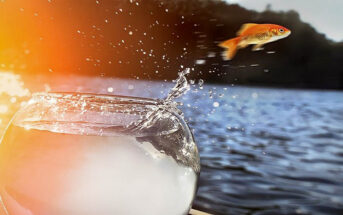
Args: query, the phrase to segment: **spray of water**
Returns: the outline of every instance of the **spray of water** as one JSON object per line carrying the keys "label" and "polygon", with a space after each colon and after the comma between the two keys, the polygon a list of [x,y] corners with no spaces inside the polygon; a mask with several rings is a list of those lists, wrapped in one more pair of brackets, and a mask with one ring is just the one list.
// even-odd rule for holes
{"label": "spray of water", "polygon": [[175,86],[173,87],[165,98],[165,99],[160,100],[156,106],[150,111],[146,114],[146,117],[137,122],[132,123],[129,127],[130,129],[135,130],[140,130],[148,128],[155,124],[155,122],[166,114],[169,114],[171,110],[177,113],[181,116],[182,116],[182,112],[177,108],[178,104],[175,100],[185,94],[190,90],[190,85],[187,80],[186,75],[190,73],[190,69],[188,68],[179,73],[178,77],[175,81]]}
{"label": "spray of water", "polygon": [[186,75],[190,73],[190,69],[188,68],[183,71],[179,73],[179,77],[177,78],[175,82],[176,82],[175,86],[172,88],[167,96],[163,101],[166,104],[173,102],[176,99],[180,97],[189,91],[190,87],[190,86],[187,80]]}

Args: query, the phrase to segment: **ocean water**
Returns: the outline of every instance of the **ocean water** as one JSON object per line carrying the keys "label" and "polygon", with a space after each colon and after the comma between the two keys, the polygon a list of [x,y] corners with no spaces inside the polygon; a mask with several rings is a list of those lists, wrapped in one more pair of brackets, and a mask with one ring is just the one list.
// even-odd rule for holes
{"label": "ocean water", "polygon": [[[202,90],[198,85],[193,86],[189,92],[178,101],[183,103],[181,108],[192,130],[200,151],[201,165],[201,172],[197,197],[193,206],[198,209],[220,215],[251,214],[255,215],[268,214],[343,214],[343,92],[333,91],[295,90],[218,85],[205,84]],[[36,77],[23,77],[24,86],[32,92],[39,91],[74,91],[100,93],[158,98],[163,98],[172,87],[172,83],[145,81],[122,80],[97,77],[59,76],[54,78]],[[8,111],[0,116],[8,119],[13,112]],[[1,128],[3,133],[5,120],[2,121]]]}

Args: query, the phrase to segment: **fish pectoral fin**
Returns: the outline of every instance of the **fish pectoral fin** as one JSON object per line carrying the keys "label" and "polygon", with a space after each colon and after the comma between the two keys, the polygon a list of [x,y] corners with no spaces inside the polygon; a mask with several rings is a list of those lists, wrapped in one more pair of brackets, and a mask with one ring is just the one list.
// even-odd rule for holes
{"label": "fish pectoral fin", "polygon": [[248,46],[250,45],[247,43],[241,42],[243,43],[239,43],[238,46],[238,48],[243,49],[247,47]]}
{"label": "fish pectoral fin", "polygon": [[262,44],[257,44],[252,47],[252,51],[260,51],[264,49],[262,46],[264,45]]}

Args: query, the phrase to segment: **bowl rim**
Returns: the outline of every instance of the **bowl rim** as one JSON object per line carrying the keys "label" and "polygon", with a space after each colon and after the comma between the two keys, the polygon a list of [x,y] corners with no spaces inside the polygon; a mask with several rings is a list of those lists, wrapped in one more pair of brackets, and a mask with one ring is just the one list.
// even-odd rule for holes
{"label": "bowl rim", "polygon": [[143,97],[129,96],[121,95],[103,94],[93,93],[71,92],[61,92],[58,91],[54,92],[37,92],[32,94],[31,99],[38,98],[51,98],[51,97],[59,99],[91,99],[93,98],[102,99],[105,101],[113,101],[113,103],[120,104],[132,104],[153,105],[159,105],[163,104],[164,99],[156,99]]}

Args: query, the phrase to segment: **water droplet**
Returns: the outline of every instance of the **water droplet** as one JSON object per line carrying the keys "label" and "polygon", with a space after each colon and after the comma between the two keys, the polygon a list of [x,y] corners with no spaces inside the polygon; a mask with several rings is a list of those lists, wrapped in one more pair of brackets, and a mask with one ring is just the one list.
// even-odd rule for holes
{"label": "water droplet", "polygon": [[15,103],[17,101],[16,97],[11,97],[10,101],[11,103]]}
{"label": "water droplet", "polygon": [[216,53],[214,52],[209,52],[208,55],[209,58],[212,58],[216,56]]}
{"label": "water droplet", "polygon": [[3,114],[7,112],[8,110],[8,106],[4,105],[0,105],[0,113]]}
{"label": "water droplet", "polygon": [[107,91],[111,93],[115,90],[111,87],[108,87],[107,90]]}
{"label": "water droplet", "polygon": [[203,89],[204,81],[203,79],[199,79],[198,84],[199,88],[202,89]]}
{"label": "water droplet", "polygon": [[206,63],[206,61],[202,59],[198,59],[198,61],[197,59],[195,63],[198,65],[202,65]]}
{"label": "water droplet", "polygon": [[213,105],[213,107],[219,107],[220,103],[219,105],[219,102],[214,102]]}

